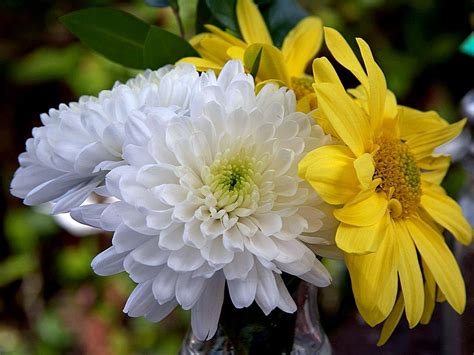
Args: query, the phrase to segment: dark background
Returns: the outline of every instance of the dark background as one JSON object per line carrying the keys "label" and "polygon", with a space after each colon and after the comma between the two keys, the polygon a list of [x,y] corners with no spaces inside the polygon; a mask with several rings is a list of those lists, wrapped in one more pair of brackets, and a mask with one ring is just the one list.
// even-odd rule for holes
{"label": "dark background", "polygon": [[[73,10],[94,6],[108,6],[122,9],[173,31],[177,29],[170,10],[148,7],[140,1],[86,0],[79,1],[23,0],[0,0],[0,176],[1,180],[0,213],[0,354],[172,354],[177,352],[189,323],[189,313],[176,311],[158,325],[124,316],[121,310],[134,284],[124,274],[105,278],[94,275],[89,265],[92,258],[110,244],[110,235],[104,234],[80,237],[72,236],[79,233],[72,225],[59,226],[55,220],[36,209],[28,208],[9,194],[9,183],[17,164],[17,155],[22,152],[33,127],[40,125],[39,114],[64,103],[77,100],[80,95],[96,93],[112,86],[115,80],[125,80],[135,72],[114,64],[83,47],[58,21],[58,17]],[[348,39],[360,36],[368,42],[387,77],[388,85],[396,94],[400,103],[420,109],[436,109],[449,121],[461,119],[460,100],[473,87],[474,59],[459,51],[460,44],[471,33],[473,3],[468,1],[389,0],[299,1],[310,12],[322,18],[325,24],[335,27]],[[473,252],[471,247],[457,254],[465,256],[462,263],[467,286],[468,306],[464,316],[456,316],[447,305],[438,305],[431,324],[408,331],[405,320],[385,347],[375,347],[380,328],[368,328],[356,312],[344,266],[340,262],[328,261],[327,265],[336,280],[332,286],[321,291],[320,307],[323,325],[337,354],[473,354],[474,300]],[[453,165],[445,182],[448,192],[454,197],[467,184],[461,162]],[[188,36],[192,35],[196,1],[181,1],[182,13]]]}

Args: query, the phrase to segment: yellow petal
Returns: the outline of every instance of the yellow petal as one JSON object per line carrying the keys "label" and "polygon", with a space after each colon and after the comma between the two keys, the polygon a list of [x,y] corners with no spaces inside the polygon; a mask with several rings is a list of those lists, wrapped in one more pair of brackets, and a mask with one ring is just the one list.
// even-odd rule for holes
{"label": "yellow petal", "polygon": [[392,334],[397,325],[401,319],[404,308],[403,294],[400,294],[391,313],[384,323],[381,333],[380,337],[377,343],[377,346],[381,346],[385,344]]}
{"label": "yellow petal", "polygon": [[374,161],[372,155],[368,153],[364,153],[354,161],[354,167],[360,183],[362,188],[366,189],[372,181],[375,169]]}
{"label": "yellow petal", "polygon": [[425,301],[423,314],[420,321],[421,324],[427,324],[430,322],[434,309],[435,305],[436,291],[436,284],[432,274],[424,260],[422,260],[423,273],[425,280],[424,287]]}
{"label": "yellow petal", "polygon": [[353,74],[368,91],[369,84],[367,76],[359,62],[357,58],[350,47],[343,37],[337,30],[328,27],[324,27],[325,42],[327,46],[331,53],[338,62],[347,69],[351,71]]}
{"label": "yellow petal", "polygon": [[369,226],[360,227],[348,224],[341,223],[336,232],[336,243],[339,248],[348,253],[360,255],[372,252],[376,252],[385,235],[387,232],[389,221],[389,214],[387,213],[376,223]]}
{"label": "yellow petal", "polygon": [[316,94],[308,94],[303,97],[297,101],[296,107],[296,111],[307,113],[316,109],[317,107],[317,98]]}
{"label": "yellow petal", "polygon": [[357,157],[367,152],[370,152],[372,147],[372,139],[370,127],[365,113],[348,95],[345,91],[340,90],[339,86],[329,83],[316,83],[315,86],[318,99],[318,104],[319,108],[327,118],[338,135],[349,147],[355,155]]}
{"label": "yellow petal", "polygon": [[202,48],[200,52],[204,50],[213,56],[213,58],[209,58],[209,55],[205,55],[203,56],[210,59],[217,58],[221,62],[225,63],[226,61],[230,59],[227,53],[228,49],[232,46],[228,42],[216,36],[210,36],[201,40],[200,45]]}
{"label": "yellow petal", "polygon": [[405,221],[411,235],[421,256],[430,270],[437,284],[446,297],[451,306],[460,314],[464,311],[466,300],[466,295],[464,282],[458,265],[453,255],[447,246],[442,236],[434,230],[420,218],[416,216],[413,216]]}
{"label": "yellow petal", "polygon": [[347,147],[338,145],[320,147],[307,154],[300,162],[298,173],[300,177],[308,181],[311,185],[325,201],[331,204],[344,204],[357,195],[360,190],[358,186],[358,180],[353,165],[354,159],[351,152]]}
{"label": "yellow petal", "polygon": [[238,20],[240,31],[244,39],[247,44],[262,43],[272,45],[273,43],[264,20],[255,3],[251,0],[238,0],[236,7],[237,20]]}
{"label": "yellow petal", "polygon": [[271,80],[260,81],[262,82],[257,83],[255,89],[255,93],[258,94],[265,85],[270,84],[276,85],[278,88],[286,86],[286,84],[279,80],[275,80],[269,79]]}
{"label": "yellow petal", "polygon": [[289,87],[289,77],[283,59],[282,51],[271,45],[257,43],[250,46],[245,50],[244,59],[244,65],[249,70],[251,69],[256,59],[259,52],[261,51],[261,55],[260,59],[259,68],[257,75],[258,78],[263,81],[268,80],[278,80],[283,82]]}
{"label": "yellow petal", "polygon": [[424,301],[423,279],[422,276],[415,246],[406,226],[404,222],[395,221],[394,226],[397,237],[398,251],[399,260],[398,271],[401,287],[403,293],[406,312],[406,316],[411,329],[418,324],[423,313]]}
{"label": "yellow petal", "polygon": [[242,48],[238,46],[232,46],[227,49],[226,53],[230,58],[234,59],[238,59],[242,61],[244,60],[244,58],[245,50]]}
{"label": "yellow petal", "polygon": [[426,132],[412,137],[405,142],[409,147],[411,152],[414,156],[417,161],[423,158],[432,154],[434,149],[439,146],[449,141],[457,136],[462,130],[466,122],[466,118],[448,126]]}
{"label": "yellow petal", "polygon": [[384,75],[382,71],[375,61],[369,46],[362,38],[356,38],[357,42],[359,46],[366,69],[368,74],[369,94],[368,106],[370,114],[371,126],[374,131],[378,131],[382,125],[385,109],[385,102],[387,94],[387,87]]}
{"label": "yellow petal", "polygon": [[421,177],[422,180],[430,183],[439,185],[442,181],[448,170],[451,160],[450,156],[444,155],[440,155],[438,156],[428,156],[418,161],[417,162],[417,166],[422,170]]}
{"label": "yellow petal", "polygon": [[314,58],[321,46],[323,38],[322,21],[316,17],[307,17],[298,22],[298,23],[288,34],[285,38],[282,47],[283,56],[290,76],[300,76],[304,74],[306,67],[310,60]]}
{"label": "yellow petal", "polygon": [[317,83],[330,83],[335,84],[339,86],[341,91],[344,91],[344,88],[333,66],[325,56],[320,58],[316,58],[313,62],[312,66],[313,70],[314,81]]}
{"label": "yellow petal", "polygon": [[392,309],[395,301],[398,286],[397,271],[397,254],[394,249],[394,240],[393,229],[390,224],[389,227],[377,251],[377,252],[365,255],[359,255],[345,254],[346,263],[350,274],[353,291],[357,306],[362,316],[369,325],[374,326],[384,320],[388,316]]}
{"label": "yellow petal", "polygon": [[472,240],[472,228],[463,215],[463,212],[460,206],[453,199],[446,195],[443,189],[437,185],[427,184],[422,184],[423,194],[421,198],[421,205],[436,222],[451,232],[458,241],[467,246]]}
{"label": "yellow petal", "polygon": [[218,36],[227,42],[231,45],[240,47],[244,49],[247,47],[247,44],[241,40],[215,26],[210,24],[206,24],[205,27],[207,29],[212,33]]}
{"label": "yellow petal", "polygon": [[207,59],[195,57],[186,57],[181,59],[176,63],[183,63],[181,62],[190,63],[194,65],[195,65],[198,71],[205,71],[209,69],[215,70],[216,74],[217,74],[221,71],[222,67],[220,64]]}
{"label": "yellow petal", "polygon": [[355,226],[371,226],[379,222],[386,213],[388,201],[384,193],[373,192],[365,199],[356,203],[348,203],[343,208],[334,210],[334,216],[341,222]]}
{"label": "yellow petal", "polygon": [[434,111],[423,112],[409,107],[403,106],[398,106],[399,110],[401,133],[401,139],[407,140],[413,136],[421,134],[428,131],[440,129],[448,126],[448,123],[443,119]]}

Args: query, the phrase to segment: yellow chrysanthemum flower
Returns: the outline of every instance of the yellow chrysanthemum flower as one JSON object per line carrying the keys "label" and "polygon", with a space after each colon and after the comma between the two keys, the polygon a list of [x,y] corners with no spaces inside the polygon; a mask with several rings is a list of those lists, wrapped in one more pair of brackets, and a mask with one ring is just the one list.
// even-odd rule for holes
{"label": "yellow chrysanthemum flower", "polygon": [[298,110],[307,112],[315,108],[316,103],[314,91],[312,88],[313,78],[305,74],[306,65],[315,57],[322,44],[322,21],[316,17],[308,17],[301,20],[288,34],[285,38],[281,50],[274,47],[272,39],[261,14],[252,0],[238,0],[236,7],[237,20],[243,40],[237,38],[213,25],[205,25],[211,33],[200,33],[189,41],[202,57],[188,57],[180,60],[194,64],[198,69],[203,71],[209,69],[219,71],[228,60],[239,59],[243,61],[247,70],[251,71],[251,67],[257,55],[261,49],[260,65],[257,74],[257,81],[261,86],[269,81],[273,81],[293,89],[298,100]]}
{"label": "yellow chrysanthemum flower", "polygon": [[[387,319],[378,344],[383,344],[392,333],[404,310],[410,327],[429,322],[436,300],[441,301],[445,298],[458,313],[462,313],[466,303],[465,285],[456,260],[446,244],[441,232],[446,228],[461,244],[470,244],[473,230],[464,217],[461,209],[455,201],[447,196],[440,184],[449,166],[449,157],[432,153],[435,148],[457,136],[465,125],[465,120],[450,125],[434,112],[423,112],[397,105],[395,97],[387,88],[384,74],[374,60],[368,44],[358,37],[357,42],[365,65],[364,69],[342,36],[334,29],[324,28],[326,45],[336,60],[355,75],[362,85],[347,92],[327,58],[319,58],[312,62],[318,106],[315,117],[325,130],[339,140],[339,144],[321,147],[308,154],[299,164],[299,175],[308,181],[326,202],[340,207],[333,212],[340,223],[336,235],[336,243],[344,252],[356,302],[362,316],[371,327]],[[398,281],[402,287],[398,291]]]}

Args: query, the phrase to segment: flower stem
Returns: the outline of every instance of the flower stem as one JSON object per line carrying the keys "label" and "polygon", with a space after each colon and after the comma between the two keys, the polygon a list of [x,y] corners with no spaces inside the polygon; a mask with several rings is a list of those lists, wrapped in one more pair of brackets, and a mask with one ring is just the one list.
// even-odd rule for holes
{"label": "flower stem", "polygon": [[185,36],[185,32],[183,23],[179,13],[179,6],[176,1],[176,4],[171,6],[172,10],[177,22],[179,28],[180,34],[180,35],[184,40]]}

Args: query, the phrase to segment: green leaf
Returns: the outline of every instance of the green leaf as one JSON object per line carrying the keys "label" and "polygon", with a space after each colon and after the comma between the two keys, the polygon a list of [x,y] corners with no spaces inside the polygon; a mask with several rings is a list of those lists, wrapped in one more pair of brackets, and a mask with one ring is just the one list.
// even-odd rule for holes
{"label": "green leaf", "polygon": [[111,60],[125,66],[140,69],[145,69],[144,55],[143,57],[144,46],[150,26],[146,23],[132,15],[122,11],[105,8],[90,8],[73,12],[61,17],[60,20],[69,30],[79,38],[81,42]]}
{"label": "green leaf", "polygon": [[240,32],[236,14],[236,4],[237,0],[206,0],[206,4],[214,18],[220,22],[224,27],[228,29],[234,33],[239,34]]}
{"label": "green leaf", "polygon": [[301,19],[309,15],[307,11],[301,7],[296,0],[274,0],[268,5],[263,5],[259,7],[266,22],[274,43],[278,47],[280,48],[286,35]]}
{"label": "green leaf", "polygon": [[262,53],[263,47],[261,47],[256,56],[252,65],[251,69],[250,74],[255,78],[258,72],[259,67]]}
{"label": "green leaf", "polygon": [[178,36],[160,28],[155,26],[151,26],[145,41],[144,50],[144,55],[145,63],[147,68],[156,69],[167,64],[173,64],[178,60],[184,57],[193,56],[200,56],[187,41]]}

